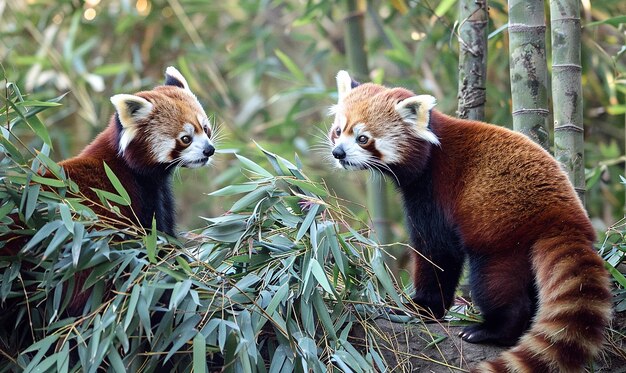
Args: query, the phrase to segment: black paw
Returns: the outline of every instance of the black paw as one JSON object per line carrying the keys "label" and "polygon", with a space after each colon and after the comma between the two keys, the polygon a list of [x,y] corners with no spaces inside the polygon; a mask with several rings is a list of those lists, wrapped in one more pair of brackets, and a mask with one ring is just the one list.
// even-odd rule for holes
{"label": "black paw", "polygon": [[440,299],[426,299],[422,297],[414,297],[411,304],[406,304],[413,310],[421,317],[435,320],[440,319],[444,317],[447,310],[443,303]]}
{"label": "black paw", "polygon": [[490,343],[505,346],[511,346],[517,343],[518,336],[511,335],[505,331],[499,330],[493,330],[487,327],[483,324],[479,324],[466,327],[458,334],[465,341],[471,343]]}

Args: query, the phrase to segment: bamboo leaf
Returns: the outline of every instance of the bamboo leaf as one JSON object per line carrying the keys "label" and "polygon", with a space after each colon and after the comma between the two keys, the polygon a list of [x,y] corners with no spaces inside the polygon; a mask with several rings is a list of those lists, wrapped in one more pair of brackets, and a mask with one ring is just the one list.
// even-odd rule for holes
{"label": "bamboo leaf", "polygon": [[315,204],[310,207],[310,208],[301,226],[296,235],[296,242],[300,240],[306,233],[313,222],[317,214],[317,212],[320,206],[316,204]]}
{"label": "bamboo leaf", "polygon": [[289,56],[278,49],[276,49],[275,52],[276,55],[280,60],[283,64],[289,71],[295,79],[296,81],[303,82],[307,81],[306,77],[302,71],[299,67]]}
{"label": "bamboo leaf", "polygon": [[131,199],[129,195],[118,178],[117,177],[107,164],[106,162],[103,162],[104,169],[109,180],[112,184],[114,188],[121,198],[123,198],[126,203],[122,204],[127,206],[131,204]]}
{"label": "bamboo leaf", "polygon": [[152,226],[151,230],[148,235],[144,236],[144,243],[146,247],[146,252],[150,262],[152,263],[156,263],[156,256],[157,246],[156,248],[157,238],[156,219],[157,218],[153,217],[152,222]]}
{"label": "bamboo leaf", "polygon": [[593,27],[598,26],[604,24],[608,24],[617,27],[621,24],[622,24],[626,23],[626,15],[621,15],[623,16],[618,16],[599,21],[591,22],[586,24],[585,27]]}
{"label": "bamboo leaf", "polygon": [[290,184],[296,186],[300,188],[304,191],[310,192],[314,194],[318,197],[325,197],[329,194],[324,190],[311,182],[296,179],[286,178],[285,181]]}
{"label": "bamboo leaf", "polygon": [[59,205],[59,209],[61,217],[65,227],[69,233],[74,231],[74,223],[72,219],[70,210],[68,205],[64,203],[60,203]]}
{"label": "bamboo leaf", "polygon": [[273,177],[273,175],[263,168],[254,162],[249,159],[238,154],[236,154],[236,157],[240,160],[238,161],[242,162],[247,169],[259,175],[264,177],[269,178]]}
{"label": "bamboo leaf", "polygon": [[141,289],[140,286],[134,285],[131,293],[130,298],[128,302],[128,308],[126,312],[126,316],[125,317],[123,330],[126,332],[133,319],[139,298]]}
{"label": "bamboo leaf", "polygon": [[322,267],[319,262],[315,259],[311,259],[310,264],[310,269],[313,275],[325,291],[330,294],[335,294],[334,290],[331,286]]}
{"label": "bamboo leaf", "polygon": [[202,373],[206,372],[206,367],[207,363],[206,356],[207,356],[206,349],[206,340],[202,333],[198,332],[193,340],[193,373]]}
{"label": "bamboo leaf", "polygon": [[72,258],[72,263],[74,267],[77,267],[80,258],[82,243],[84,237],[85,229],[84,225],[79,223],[75,223],[73,229],[73,236],[71,252]]}
{"label": "bamboo leaf", "polygon": [[254,182],[249,184],[230,185],[210,193],[207,195],[214,196],[226,196],[250,192],[254,190],[260,186]]}
{"label": "bamboo leaf", "polygon": [[37,232],[29,241],[22,250],[22,252],[27,252],[45,239],[52,236],[57,229],[62,226],[63,222],[59,220],[55,220],[45,224],[42,228],[40,228]]}
{"label": "bamboo leaf", "polygon": [[434,12],[437,17],[441,17],[445,15],[453,6],[456,2],[456,0],[442,0],[438,5]]}

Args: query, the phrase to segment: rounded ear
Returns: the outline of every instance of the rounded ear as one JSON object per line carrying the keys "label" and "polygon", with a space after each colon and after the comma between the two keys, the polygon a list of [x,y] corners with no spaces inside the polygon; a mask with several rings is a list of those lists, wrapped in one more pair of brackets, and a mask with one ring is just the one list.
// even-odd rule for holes
{"label": "rounded ear", "polygon": [[165,79],[165,85],[170,85],[178,87],[190,91],[189,85],[185,79],[179,71],[173,66],[168,66],[165,72],[166,81]]}
{"label": "rounded ear", "polygon": [[404,122],[414,126],[415,129],[418,136],[434,144],[439,144],[439,141],[435,135],[430,131],[429,127],[431,110],[436,105],[436,101],[435,97],[428,95],[416,95],[403,100],[396,104],[395,109]]}
{"label": "rounded ear", "polygon": [[115,107],[120,122],[123,128],[119,143],[119,149],[122,154],[137,133],[137,121],[148,117],[153,108],[153,104],[141,97],[135,95],[123,94],[119,94],[111,97],[111,101]]}
{"label": "rounded ear", "polygon": [[153,108],[153,104],[142,97],[134,95],[124,94],[119,94],[109,98],[115,107],[122,125],[126,127],[132,126],[136,124],[137,120],[145,118],[149,115]]}

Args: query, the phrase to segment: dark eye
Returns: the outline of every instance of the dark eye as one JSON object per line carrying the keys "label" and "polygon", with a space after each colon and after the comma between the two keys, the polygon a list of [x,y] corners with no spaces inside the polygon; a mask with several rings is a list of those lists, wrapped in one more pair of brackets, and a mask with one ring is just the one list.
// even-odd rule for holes
{"label": "dark eye", "polygon": [[359,135],[357,139],[357,142],[362,145],[367,144],[368,140],[369,142],[369,137],[368,137],[364,135]]}
{"label": "dark eye", "polygon": [[339,137],[341,133],[341,129],[340,127],[336,127],[334,131],[335,136]]}
{"label": "dark eye", "polygon": [[210,130],[208,126],[206,126],[205,128],[204,126],[204,131],[207,136],[210,137],[211,133],[210,134]]}
{"label": "dark eye", "polygon": [[192,139],[190,136],[186,135],[185,135],[180,138],[180,139],[185,145],[189,145],[187,144],[191,143]]}

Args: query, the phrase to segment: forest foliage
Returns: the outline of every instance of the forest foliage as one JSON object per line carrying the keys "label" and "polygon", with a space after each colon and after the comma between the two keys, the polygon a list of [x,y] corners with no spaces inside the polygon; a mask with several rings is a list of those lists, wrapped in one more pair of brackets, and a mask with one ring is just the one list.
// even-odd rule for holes
{"label": "forest foliage", "polygon": [[[322,370],[344,364],[356,371],[383,367],[376,331],[371,328],[362,342],[348,339],[350,327],[376,315],[384,303],[399,306],[404,289],[395,282],[388,267],[402,261],[406,247],[381,247],[368,229],[368,212],[363,206],[367,176],[334,172],[326,161],[325,133],[330,122],[326,110],[335,100],[334,75],[347,67],[345,33],[347,10],[333,1],[251,0],[224,2],[190,0],[40,1],[9,0],[0,4],[0,79],[5,83],[2,108],[0,218],[4,223],[12,210],[31,223],[31,240],[22,253],[23,262],[0,260],[3,275],[0,296],[3,303],[29,296],[12,326],[22,326],[27,333],[3,331],[1,351],[12,364],[4,369],[56,368],[65,372],[83,366],[153,368],[163,359],[183,369],[209,367],[213,358],[234,361],[233,369],[255,366],[263,372],[263,361],[276,361],[275,369]],[[64,190],[75,188],[53,162],[73,156],[104,128],[113,110],[108,97],[118,93],[132,93],[162,83],[164,67],[173,65],[182,71],[207,112],[226,134],[213,167],[194,172],[179,171],[175,182],[181,238],[162,237],[153,230],[132,228],[119,232],[94,217],[80,201],[65,198]],[[626,310],[626,279],[617,269],[625,251],[623,222],[625,197],[624,160],[626,97],[626,4],[619,0],[582,3],[582,66],[588,211],[599,232],[609,231],[599,245],[620,288],[616,297],[617,311]],[[458,68],[458,10],[454,1],[366,1],[365,28],[370,80],[437,96],[439,110],[453,114],[457,106]],[[511,127],[511,111],[506,2],[490,0],[485,120]],[[94,291],[78,318],[64,314],[74,274],[93,268],[86,282]],[[406,242],[399,200],[389,187],[391,242]],[[123,190],[116,195],[102,195],[102,203],[121,203]],[[42,168],[54,171],[54,178],[43,179],[35,173]],[[11,353],[11,346],[22,350],[20,356]],[[152,317],[163,317],[157,327]],[[162,304],[163,293],[171,296]]]}

